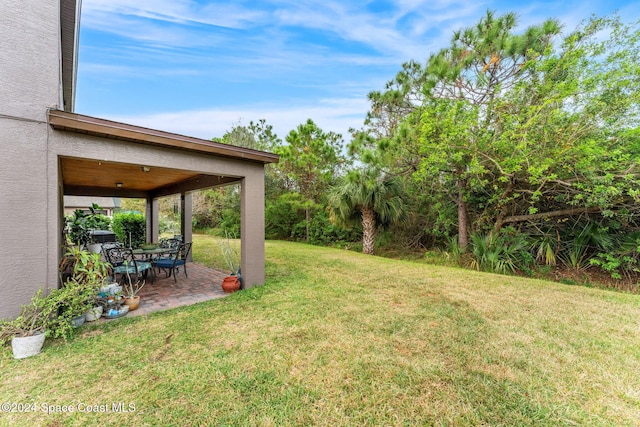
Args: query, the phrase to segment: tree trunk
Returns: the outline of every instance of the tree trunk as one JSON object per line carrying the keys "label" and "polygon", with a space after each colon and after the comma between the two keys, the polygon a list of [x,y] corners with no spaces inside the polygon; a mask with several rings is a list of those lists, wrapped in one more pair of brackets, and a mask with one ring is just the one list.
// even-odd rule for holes
{"label": "tree trunk", "polygon": [[374,252],[376,225],[375,214],[372,209],[363,209],[362,212],[363,239],[363,250],[362,250],[364,254],[373,254]]}
{"label": "tree trunk", "polygon": [[466,184],[466,180],[459,179],[457,183],[458,197],[457,207],[458,213],[458,246],[461,251],[465,251],[469,243],[469,223],[467,207],[464,199],[464,195]]}
{"label": "tree trunk", "polygon": [[308,206],[305,210],[306,226],[306,242],[309,242],[310,240],[309,226],[310,222],[310,214]]}

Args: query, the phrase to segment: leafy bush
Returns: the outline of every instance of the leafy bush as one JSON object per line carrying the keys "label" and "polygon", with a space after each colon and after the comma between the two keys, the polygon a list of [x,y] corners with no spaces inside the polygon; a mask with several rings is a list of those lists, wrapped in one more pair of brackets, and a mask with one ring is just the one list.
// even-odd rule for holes
{"label": "leafy bush", "polygon": [[620,241],[616,248],[608,252],[600,252],[594,258],[590,259],[590,264],[597,266],[610,273],[612,278],[621,279],[623,275],[628,278],[640,272],[640,232],[636,232],[625,236],[620,236]]}
{"label": "leafy bush", "polygon": [[73,333],[73,319],[81,315],[94,306],[97,290],[88,284],[74,279],[70,279],[61,288],[52,290],[46,298],[46,304],[50,305],[53,312],[54,308],[58,313],[50,319],[47,324],[47,335],[55,338],[62,338],[67,339],[71,337]]}
{"label": "leafy bush", "polygon": [[[300,241],[306,241],[306,235],[305,200],[301,194],[293,192],[285,192],[274,201],[268,201],[265,212],[266,226],[266,237],[272,239],[290,239]],[[349,228],[332,223],[324,205],[314,205],[310,211],[309,234],[309,242],[318,245],[332,245],[342,242],[355,242],[361,240],[361,226]]]}
{"label": "leafy bush", "polygon": [[101,214],[96,214],[88,217],[86,221],[87,227],[92,230],[111,230],[111,224],[112,220],[108,216]]}
{"label": "leafy bush", "polygon": [[143,215],[138,213],[123,213],[114,215],[112,224],[112,228],[116,236],[118,241],[131,245],[131,247],[138,247],[146,242],[146,221]]}
{"label": "leafy bush", "polygon": [[592,264],[591,261],[599,252],[611,252],[616,245],[615,233],[610,230],[609,227],[601,225],[597,222],[593,221],[589,221],[585,223],[578,222],[565,229],[563,234],[558,257],[564,265],[570,268],[578,270],[585,270]]}
{"label": "leafy bush", "polygon": [[111,230],[111,219],[104,215],[96,213],[96,211],[101,209],[100,206],[94,203],[89,209],[89,214],[81,210],[75,210],[73,214],[65,217],[65,225],[68,232],[68,236],[71,242],[78,245],[85,245],[91,242],[90,230]]}
{"label": "leafy bush", "polygon": [[236,236],[240,235],[241,216],[239,209],[232,209],[228,208],[223,210],[221,217],[220,230],[221,236],[231,235]]}
{"label": "leafy bush", "polygon": [[294,233],[294,229],[297,224],[304,221],[305,217],[302,197],[299,193],[287,192],[281,195],[274,201],[267,201],[265,212],[266,237],[270,239],[291,239]]}
{"label": "leafy bush", "polygon": [[82,314],[92,307],[97,292],[95,288],[89,284],[73,279],[66,282],[63,287],[51,291],[48,295],[44,295],[42,288],[33,296],[29,304],[23,305],[19,316],[12,320],[0,319],[0,345],[7,343],[15,336],[30,336],[37,332],[46,332],[48,337],[68,339],[73,333],[73,319]]}
{"label": "leafy bush", "polygon": [[[314,209],[309,227],[310,243],[318,245],[334,245],[343,242],[354,242],[362,240],[361,226],[347,227],[342,226],[332,223],[327,212],[323,209]],[[296,227],[296,229],[301,228],[302,233],[299,236],[300,241],[304,239],[305,221],[300,224],[303,227]]]}
{"label": "leafy bush", "polygon": [[511,274],[518,270],[528,270],[533,263],[534,259],[529,250],[529,244],[525,235],[506,229],[496,235],[492,234],[485,235],[473,234],[471,236],[472,245],[473,265],[476,269],[491,272],[502,274]]}

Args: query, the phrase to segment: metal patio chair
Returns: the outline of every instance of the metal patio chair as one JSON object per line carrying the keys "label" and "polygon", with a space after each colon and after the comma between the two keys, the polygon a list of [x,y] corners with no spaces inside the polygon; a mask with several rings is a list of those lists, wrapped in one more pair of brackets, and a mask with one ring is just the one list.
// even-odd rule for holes
{"label": "metal patio chair", "polygon": [[177,282],[176,274],[179,270],[179,268],[183,266],[185,277],[188,277],[186,265],[188,256],[191,250],[192,242],[181,243],[176,252],[169,257],[157,259],[154,263],[156,268],[164,270],[167,278],[173,274],[174,282]]}
{"label": "metal patio chair", "polygon": [[112,265],[113,269],[114,279],[116,279],[117,274],[124,275],[128,274],[136,276],[136,280],[142,276],[146,276],[150,272],[152,284],[154,281],[155,274],[151,262],[139,260],[134,256],[132,249],[120,247],[113,247],[105,249],[105,259]]}

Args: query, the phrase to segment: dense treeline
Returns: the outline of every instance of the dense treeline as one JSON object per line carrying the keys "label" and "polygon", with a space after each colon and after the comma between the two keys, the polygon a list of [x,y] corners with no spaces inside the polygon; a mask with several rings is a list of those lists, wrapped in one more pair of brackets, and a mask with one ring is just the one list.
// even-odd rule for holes
{"label": "dense treeline", "polygon": [[[266,231],[269,238],[299,239],[323,245],[362,240],[363,251],[372,254],[375,246],[387,245],[412,250],[440,248],[456,255],[464,254],[476,268],[499,272],[532,271],[539,265],[561,265],[578,270],[597,265],[614,276],[637,280],[640,263],[640,222],[638,203],[640,196],[640,32],[638,24],[626,25],[617,17],[591,18],[567,34],[557,20],[548,20],[518,33],[516,15],[487,12],[476,25],[454,33],[449,46],[429,56],[425,63],[408,61],[383,90],[369,93],[370,110],[361,129],[352,129],[352,140],[346,147],[340,135],[319,129],[311,119],[295,128],[282,141],[264,121],[234,127],[220,141],[274,152],[282,156],[279,164],[267,167]],[[237,215],[237,196],[231,188],[203,193],[219,218],[206,225],[230,227],[233,222],[224,217],[226,209]],[[375,235],[385,227],[393,227],[381,242]]]}

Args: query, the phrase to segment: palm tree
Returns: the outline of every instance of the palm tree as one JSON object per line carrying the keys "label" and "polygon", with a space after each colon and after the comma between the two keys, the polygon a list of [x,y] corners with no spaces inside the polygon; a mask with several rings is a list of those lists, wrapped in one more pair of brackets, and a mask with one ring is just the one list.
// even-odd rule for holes
{"label": "palm tree", "polygon": [[362,170],[355,170],[348,173],[330,192],[329,201],[332,217],[336,221],[346,223],[362,222],[363,232],[363,254],[373,254],[376,232],[379,226],[385,227],[403,218],[403,204],[401,196],[401,186],[396,179],[387,177],[374,167]]}

